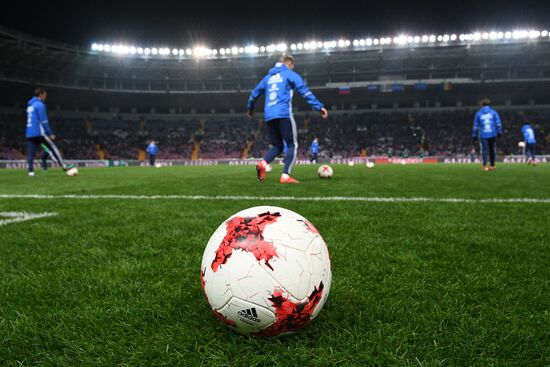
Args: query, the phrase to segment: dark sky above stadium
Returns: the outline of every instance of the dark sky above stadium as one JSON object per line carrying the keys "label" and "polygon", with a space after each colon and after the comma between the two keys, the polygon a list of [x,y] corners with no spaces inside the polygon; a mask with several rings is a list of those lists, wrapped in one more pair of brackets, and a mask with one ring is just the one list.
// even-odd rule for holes
{"label": "dark sky above stadium", "polygon": [[201,44],[210,47],[225,47],[234,44],[241,45],[249,43],[264,44],[272,42],[297,42],[317,38],[321,39],[373,37],[401,33],[419,33],[470,32],[479,29],[507,30],[522,27],[550,28],[550,1],[498,1],[490,0],[468,1],[451,0],[443,1],[405,1],[401,0],[371,1],[324,0],[316,1],[221,1],[201,0],[159,1],[51,1],[45,0],[34,4],[27,1],[10,2],[8,7],[5,3],[0,14],[0,25],[49,39],[87,46],[94,42],[126,42],[141,45],[151,45],[185,47]]}

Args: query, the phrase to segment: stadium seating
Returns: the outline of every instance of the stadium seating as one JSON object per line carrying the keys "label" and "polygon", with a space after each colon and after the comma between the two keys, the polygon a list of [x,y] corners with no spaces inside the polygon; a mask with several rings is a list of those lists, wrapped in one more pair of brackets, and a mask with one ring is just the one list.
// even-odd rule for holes
{"label": "stadium seating", "polygon": [[[236,115],[232,117],[214,115],[208,118],[178,118],[164,119],[154,115],[136,116],[112,115],[111,119],[87,114],[77,117],[55,112],[50,118],[52,127],[58,136],[58,145],[66,157],[74,159],[137,159],[150,139],[159,141],[161,159],[226,158],[260,157],[269,145],[269,140],[261,122]],[[415,112],[361,112],[333,114],[327,122],[314,115],[301,115],[297,117],[299,133],[299,158],[307,157],[310,143],[314,137],[319,137],[322,149],[321,157],[348,157],[364,155],[425,156],[459,156],[469,154],[472,148],[471,127],[474,111],[470,109],[421,111]],[[22,159],[25,153],[24,114],[13,109],[10,113],[0,113],[1,128],[0,159]],[[504,126],[504,134],[498,146],[500,154],[518,154],[517,142],[521,140],[520,129],[522,122],[520,111],[506,108],[501,114]],[[532,120],[537,132],[539,153],[550,152],[550,109],[533,109],[524,112]]]}

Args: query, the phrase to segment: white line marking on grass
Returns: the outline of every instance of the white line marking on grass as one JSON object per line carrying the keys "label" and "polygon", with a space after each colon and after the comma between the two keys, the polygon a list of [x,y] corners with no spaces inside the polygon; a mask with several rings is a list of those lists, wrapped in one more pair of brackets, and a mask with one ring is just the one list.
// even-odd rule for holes
{"label": "white line marking on grass", "polygon": [[56,216],[58,213],[39,213],[17,212],[0,212],[0,218],[10,218],[8,219],[0,219],[0,226],[15,223],[22,222],[42,218]]}
{"label": "white line marking on grass", "polygon": [[354,202],[409,203],[423,202],[434,203],[535,203],[550,204],[550,198],[483,198],[479,199],[463,198],[412,197],[376,197],[330,196],[326,197],[314,196],[305,197],[297,196],[232,196],[220,195],[216,196],[196,195],[92,195],[30,195],[8,194],[0,194],[0,199],[80,199],[85,200],[106,199],[129,200],[204,200],[221,201],[225,200],[232,201],[242,201],[246,200],[257,201],[298,201],[321,202],[327,201],[332,202]]}

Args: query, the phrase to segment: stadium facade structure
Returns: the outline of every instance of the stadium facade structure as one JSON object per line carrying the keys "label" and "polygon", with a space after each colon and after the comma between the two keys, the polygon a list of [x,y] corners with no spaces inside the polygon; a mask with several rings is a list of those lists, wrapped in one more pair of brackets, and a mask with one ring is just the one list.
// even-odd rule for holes
{"label": "stadium facade structure", "polygon": [[[98,52],[91,49],[42,39],[0,27],[0,115],[5,122],[0,131],[13,139],[18,133],[17,121],[24,119],[24,107],[36,86],[47,88],[49,113],[52,118],[76,122],[72,137],[94,145],[91,155],[135,159],[143,156],[142,147],[150,137],[161,137],[145,131],[132,131],[122,146],[132,149],[118,154],[99,154],[104,150],[103,137],[94,135],[97,126],[103,126],[111,120],[122,126],[124,121],[134,122],[148,121],[153,124],[171,121],[172,125],[187,122],[180,132],[172,131],[178,143],[189,147],[177,148],[169,158],[198,159],[206,155],[197,136],[203,134],[204,122],[213,125],[224,121],[239,124],[243,119],[246,102],[250,91],[279,58],[281,51],[252,55],[241,54],[206,57],[159,55],[147,57]],[[550,141],[549,127],[550,105],[550,38],[537,40],[485,42],[456,42],[452,44],[388,45],[359,49],[320,50],[296,53],[297,69],[314,92],[327,105],[343,129],[350,113],[361,113],[361,131],[370,129],[368,125],[371,120],[380,122],[380,114],[396,114],[407,124],[407,114],[441,116],[448,111],[457,112],[466,119],[452,139],[454,147],[449,154],[464,152],[470,141],[468,126],[481,98],[490,97],[498,109],[509,116],[531,109],[544,139],[539,151],[544,154]],[[352,133],[358,141],[354,150],[334,153],[344,157],[358,155],[365,147],[370,152],[383,150],[396,143],[379,143],[380,138],[385,141],[392,140],[391,129],[404,129],[389,124],[383,136],[369,136],[367,140],[357,138],[362,133]],[[237,143],[248,148],[237,148],[236,157],[243,158],[259,154],[268,142],[258,129],[253,140],[246,131]],[[0,136],[0,156],[21,159],[24,155],[24,142]],[[299,117],[311,113],[311,108],[298,96],[294,101],[294,110]],[[514,130],[507,143],[508,148],[500,151],[502,155],[514,154],[518,131]],[[440,134],[440,141],[447,141],[449,137],[430,130],[428,137]],[[92,120],[94,125],[83,128],[79,122]],[[74,145],[61,143],[61,149],[70,150]],[[307,140],[314,132],[310,131],[302,137]],[[74,159],[81,154],[77,151],[72,153]],[[118,145],[113,141],[108,146]],[[411,149],[402,145],[402,150]]]}
{"label": "stadium facade structure", "polygon": [[[201,113],[243,113],[249,92],[277,59],[281,52],[253,56],[239,55],[213,58],[133,57],[96,52],[86,48],[45,40],[19,33],[10,29],[0,28],[0,104],[4,107],[21,107],[35,86],[44,86],[50,91],[49,102],[50,110],[96,112],[184,114]],[[482,97],[490,96],[496,105],[550,105],[550,96],[547,92],[550,79],[550,39],[538,41],[481,43],[462,43],[445,46],[418,45],[397,47],[383,46],[362,50],[337,50],[330,52],[317,51],[297,55],[297,69],[320,99],[332,110],[346,110],[447,107],[474,107]],[[297,97],[295,101],[297,111],[309,111],[308,106]],[[341,87],[351,87],[350,93],[342,91]]]}

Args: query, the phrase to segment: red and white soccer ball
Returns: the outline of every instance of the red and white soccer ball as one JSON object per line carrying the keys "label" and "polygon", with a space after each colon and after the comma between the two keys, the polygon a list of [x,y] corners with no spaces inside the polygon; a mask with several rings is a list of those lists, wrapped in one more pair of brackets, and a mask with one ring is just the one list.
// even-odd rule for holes
{"label": "red and white soccer ball", "polygon": [[77,167],[72,167],[66,171],[67,176],[74,177],[74,176],[78,176],[79,172]]}
{"label": "red and white soccer ball", "polygon": [[294,212],[280,207],[262,206],[247,209],[235,214],[222,223],[211,237],[204,252],[201,267],[201,279],[203,290],[212,309],[219,319],[240,333],[264,336],[270,336],[295,332],[306,325],[319,314],[328,296],[332,279],[330,258],[326,244],[316,228],[307,219]]}
{"label": "red and white soccer ball", "polygon": [[333,175],[333,169],[328,165],[324,165],[320,166],[317,172],[318,176],[323,179],[328,179],[332,177]]}

